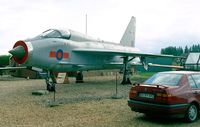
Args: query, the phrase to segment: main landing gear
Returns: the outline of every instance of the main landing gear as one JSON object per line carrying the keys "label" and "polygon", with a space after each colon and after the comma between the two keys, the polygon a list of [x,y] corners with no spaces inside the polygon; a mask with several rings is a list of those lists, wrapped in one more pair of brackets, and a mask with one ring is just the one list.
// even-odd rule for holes
{"label": "main landing gear", "polygon": [[126,84],[131,84],[130,77],[129,79],[130,72],[128,68],[128,62],[132,60],[133,58],[130,60],[128,60],[128,57],[124,57],[123,60],[123,78],[121,84],[125,85]]}
{"label": "main landing gear", "polygon": [[76,83],[83,83],[84,81],[83,80],[83,76],[82,71],[78,71],[76,77]]}
{"label": "main landing gear", "polygon": [[[132,84],[130,80],[129,76],[131,73],[128,68],[128,62],[132,61],[135,57],[133,57],[130,59],[128,59],[128,55],[127,57],[123,57],[123,73],[122,71],[123,75],[123,78],[121,84],[125,85],[126,84]],[[83,76],[82,71],[78,71],[76,77],[76,83],[83,83],[84,81],[83,80]]]}

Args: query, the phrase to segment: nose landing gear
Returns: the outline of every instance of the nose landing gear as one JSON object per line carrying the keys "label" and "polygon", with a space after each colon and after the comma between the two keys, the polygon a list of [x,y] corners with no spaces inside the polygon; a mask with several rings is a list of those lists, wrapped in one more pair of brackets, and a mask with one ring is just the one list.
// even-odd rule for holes
{"label": "nose landing gear", "polygon": [[47,87],[47,90],[50,92],[55,92],[56,90],[56,80],[55,76],[52,71],[51,71],[47,73],[46,83]]}

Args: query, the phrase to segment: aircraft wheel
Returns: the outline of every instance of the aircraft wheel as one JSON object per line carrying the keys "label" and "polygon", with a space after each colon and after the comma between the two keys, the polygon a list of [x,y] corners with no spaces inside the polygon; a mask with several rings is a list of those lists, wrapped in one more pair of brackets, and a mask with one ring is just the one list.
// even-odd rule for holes
{"label": "aircraft wheel", "polygon": [[76,83],[83,83],[83,76],[82,72],[77,72],[76,81]]}
{"label": "aircraft wheel", "polygon": [[55,90],[55,85],[50,84],[52,83],[47,83],[47,90],[51,92],[54,92]]}

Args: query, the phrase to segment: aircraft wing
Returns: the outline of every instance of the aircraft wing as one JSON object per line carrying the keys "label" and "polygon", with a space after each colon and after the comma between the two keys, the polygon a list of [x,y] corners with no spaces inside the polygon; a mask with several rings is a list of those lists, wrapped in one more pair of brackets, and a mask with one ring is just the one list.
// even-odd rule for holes
{"label": "aircraft wing", "polygon": [[81,48],[77,48],[79,49],[74,49],[73,52],[86,53],[97,53],[97,54],[99,53],[107,55],[121,56],[123,57],[128,56],[143,57],[161,57],[176,58],[180,58],[184,59],[185,57],[176,56],[170,55],[154,54],[150,53],[144,53],[136,51],[137,52],[124,52],[115,50],[101,49],[91,49]]}

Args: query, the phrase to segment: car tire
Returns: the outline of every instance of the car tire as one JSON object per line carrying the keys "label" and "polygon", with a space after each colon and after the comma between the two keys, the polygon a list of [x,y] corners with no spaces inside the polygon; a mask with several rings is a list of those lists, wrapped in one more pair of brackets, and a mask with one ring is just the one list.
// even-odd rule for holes
{"label": "car tire", "polygon": [[190,104],[190,105],[187,110],[185,117],[186,121],[189,122],[193,122],[197,119],[198,115],[198,109],[196,105],[194,104]]}

